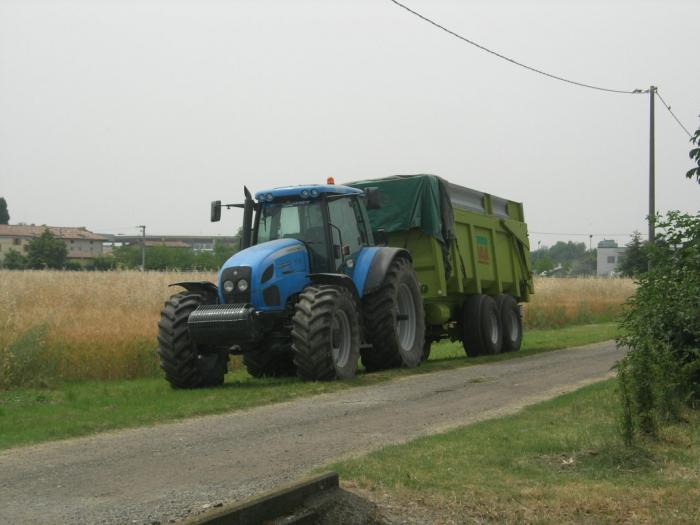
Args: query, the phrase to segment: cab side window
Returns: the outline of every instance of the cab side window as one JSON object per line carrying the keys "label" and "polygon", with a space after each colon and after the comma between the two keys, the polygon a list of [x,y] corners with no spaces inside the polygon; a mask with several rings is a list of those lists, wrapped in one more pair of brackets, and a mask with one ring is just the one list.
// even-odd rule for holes
{"label": "cab side window", "polygon": [[337,259],[335,266],[339,271],[343,260],[343,253],[345,260],[352,258],[359,252],[363,244],[363,237],[359,229],[356,215],[354,199],[348,198],[340,198],[328,202],[331,226],[330,227],[333,243],[340,247],[341,257]]}

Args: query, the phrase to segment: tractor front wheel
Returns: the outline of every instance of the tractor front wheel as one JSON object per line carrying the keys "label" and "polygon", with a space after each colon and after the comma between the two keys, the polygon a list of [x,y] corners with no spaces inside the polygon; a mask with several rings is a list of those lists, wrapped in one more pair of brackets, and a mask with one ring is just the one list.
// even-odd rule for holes
{"label": "tractor front wheel", "polygon": [[187,291],[172,296],[166,301],[158,325],[159,331],[158,335],[160,366],[165,373],[166,379],[173,388],[195,388],[222,385],[228,367],[228,353],[217,351],[207,352],[200,348],[190,339],[187,322],[190,315],[197,307],[208,302],[206,296],[200,293]]}
{"label": "tractor front wheel", "polygon": [[358,362],[360,341],[358,314],[358,308],[355,300],[348,290],[342,287],[324,286],[308,286],[300,295],[293,320],[292,337],[292,348],[298,375],[305,380],[320,380],[347,379],[355,376]]}

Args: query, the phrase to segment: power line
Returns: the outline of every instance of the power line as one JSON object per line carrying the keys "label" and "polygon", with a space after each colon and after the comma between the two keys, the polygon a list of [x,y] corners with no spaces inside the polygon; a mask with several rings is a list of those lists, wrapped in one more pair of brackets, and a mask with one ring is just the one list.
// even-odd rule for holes
{"label": "power line", "polygon": [[574,233],[552,232],[543,232],[531,231],[528,233],[539,235],[544,235],[567,236],[583,236],[587,237],[591,236],[600,237],[618,237],[622,236],[631,237],[634,235],[633,234],[625,233]]}
{"label": "power line", "polygon": [[657,88],[655,91],[656,94],[664,106],[669,112],[673,117],[678,124],[685,132],[689,138],[692,138],[692,134],[688,130],[681,122],[672,110],[670,105],[668,105],[662,97]]}
{"label": "power line", "polygon": [[484,51],[525,69],[548,77],[557,80],[582,87],[607,92],[622,94],[640,94],[644,92],[640,89],[626,90],[615,89],[593,85],[568,79],[557,75],[552,74],[517,61],[490,49],[451,30],[417,12],[396,0],[388,0],[428,23],[453,36],[463,41]]}

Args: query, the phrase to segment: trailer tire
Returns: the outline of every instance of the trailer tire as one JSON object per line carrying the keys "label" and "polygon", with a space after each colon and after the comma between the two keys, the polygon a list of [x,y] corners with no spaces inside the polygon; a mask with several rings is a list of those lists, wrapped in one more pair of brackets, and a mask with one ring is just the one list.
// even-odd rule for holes
{"label": "trailer tire", "polygon": [[185,291],[171,296],[165,303],[158,326],[158,351],[161,369],[165,372],[166,379],[173,388],[195,388],[222,385],[228,367],[228,354],[224,352],[204,352],[190,339],[187,322],[190,315],[198,306],[209,302],[205,293]]}
{"label": "trailer tire", "polygon": [[243,362],[249,374],[255,378],[270,377],[278,377],[293,376],[297,373],[293,360],[290,338],[274,337],[268,337],[260,343],[243,354]]}
{"label": "trailer tire", "polygon": [[492,297],[480,293],[467,298],[463,311],[462,327],[463,337],[462,342],[466,354],[471,357],[497,354],[501,352],[503,343],[503,335],[500,314],[496,302]]}
{"label": "trailer tire", "polygon": [[[403,257],[399,257],[394,260],[389,268],[380,288],[363,299],[363,315],[366,339],[373,347],[361,349],[362,363],[369,372],[397,367],[413,368],[420,364],[425,354],[425,320],[423,302],[417,277],[410,261]],[[398,319],[399,315],[405,316],[405,319]]]}
{"label": "trailer tire", "polygon": [[510,295],[500,294],[496,299],[502,326],[503,340],[502,352],[515,352],[519,350],[521,346],[523,335],[523,324],[520,309],[514,297]]}
{"label": "trailer tire", "polygon": [[360,338],[357,302],[349,291],[343,286],[319,285],[308,287],[300,294],[293,319],[292,338],[293,361],[296,366],[298,376],[304,380],[323,381],[352,378],[356,374],[359,355]]}

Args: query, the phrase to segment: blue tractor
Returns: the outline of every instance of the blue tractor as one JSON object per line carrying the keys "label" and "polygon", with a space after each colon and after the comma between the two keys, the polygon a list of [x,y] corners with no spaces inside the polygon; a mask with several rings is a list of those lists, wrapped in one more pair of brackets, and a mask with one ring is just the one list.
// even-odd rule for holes
{"label": "blue tractor", "polygon": [[416,367],[423,359],[425,336],[424,310],[420,287],[409,252],[400,248],[376,245],[366,209],[380,207],[377,188],[359,189],[330,183],[323,185],[293,186],[258,192],[254,200],[246,187],[244,204],[212,203],[211,221],[219,221],[222,207],[244,208],[241,250],[230,258],[219,271],[217,285],[209,282],[177,282],[184,290],[166,301],[159,324],[159,357],[167,380],[175,388],[194,388],[222,384],[230,356],[240,354],[249,373],[255,377],[296,375],[306,380],[327,380],[351,378],[356,374],[359,358],[368,371],[397,367]]}

